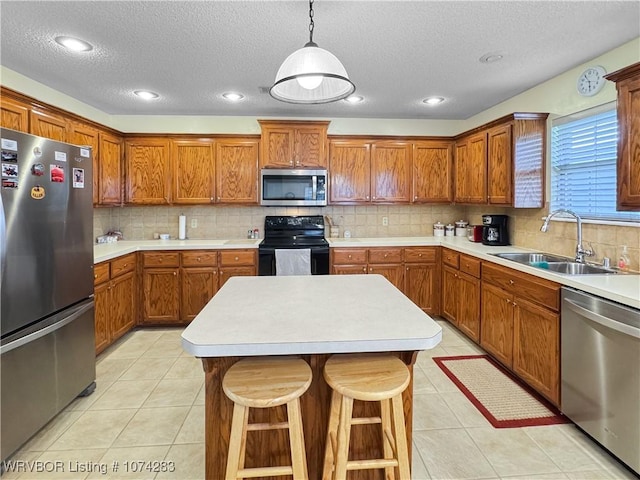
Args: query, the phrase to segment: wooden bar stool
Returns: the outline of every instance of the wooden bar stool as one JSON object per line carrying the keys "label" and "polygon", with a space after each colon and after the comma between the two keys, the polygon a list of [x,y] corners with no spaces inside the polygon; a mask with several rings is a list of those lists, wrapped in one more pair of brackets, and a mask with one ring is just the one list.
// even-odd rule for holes
{"label": "wooden bar stool", "polygon": [[[276,357],[257,357],[240,360],[229,368],[224,377],[222,385],[225,393],[234,403],[225,480],[260,477],[270,477],[282,475],[293,475],[294,480],[308,480],[308,475],[299,397],[311,386],[312,372],[308,364],[303,359]],[[291,460],[291,466],[244,468],[247,437],[247,431],[285,429],[289,429]],[[286,404],[288,421],[279,423],[248,423],[249,408],[267,408],[274,407]]]}
{"label": "wooden bar stool", "polygon": [[[410,373],[408,368],[399,358],[388,355],[334,355],[326,363],[324,369],[324,377],[329,386],[333,389],[323,471],[323,480],[345,480],[349,470],[385,469],[385,479],[410,480],[410,472],[402,397],[402,393],[410,383]],[[378,459],[348,460],[351,425],[364,425],[381,423],[381,429],[384,458]],[[380,401],[381,417],[352,418],[354,399],[364,401]]]}

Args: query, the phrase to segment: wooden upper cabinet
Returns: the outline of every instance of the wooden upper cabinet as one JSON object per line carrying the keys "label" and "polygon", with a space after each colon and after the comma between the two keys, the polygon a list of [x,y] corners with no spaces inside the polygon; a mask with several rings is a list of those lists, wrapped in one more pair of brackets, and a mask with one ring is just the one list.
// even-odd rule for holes
{"label": "wooden upper cabinet", "polygon": [[371,153],[371,143],[366,140],[331,140],[329,147],[329,203],[358,203],[370,201]]}
{"label": "wooden upper cabinet", "polygon": [[216,140],[215,162],[216,180],[216,203],[244,204],[258,204],[258,169],[259,147],[260,141],[256,139],[221,138]]}
{"label": "wooden upper cabinet", "polygon": [[617,96],[618,142],[617,165],[617,210],[640,210],[640,62],[617,71],[606,76],[607,79],[616,82]]}
{"label": "wooden upper cabinet", "polygon": [[412,201],[416,203],[451,203],[453,199],[452,193],[453,177],[452,173],[453,143],[446,141],[423,141],[414,143],[413,148],[413,196]]}
{"label": "wooden upper cabinet", "polygon": [[273,121],[259,120],[261,128],[260,157],[260,168],[327,168],[327,132],[329,122],[283,121]]}
{"label": "wooden upper cabinet", "polygon": [[[105,205],[117,205],[123,203],[123,161],[122,157],[123,149],[123,143],[122,138],[111,135],[105,132],[99,132],[99,160],[97,173],[98,179],[98,204]],[[94,171],[94,179],[96,175]]]}
{"label": "wooden upper cabinet", "polygon": [[42,111],[37,109],[30,110],[30,133],[35,135],[62,142],[67,142],[67,121],[63,116],[52,113]]}
{"label": "wooden upper cabinet", "polygon": [[455,163],[455,188],[454,201],[459,203],[478,204],[484,204],[487,200],[487,136],[485,131],[464,138],[456,142]]}
{"label": "wooden upper cabinet", "polygon": [[68,141],[73,144],[83,146],[91,147],[92,153],[92,170],[93,204],[99,204],[99,132],[96,128],[76,122],[71,122],[69,128],[69,136]]}
{"label": "wooden upper cabinet", "polygon": [[171,147],[173,178],[172,200],[175,204],[205,204],[212,203],[215,198],[215,148],[213,140],[172,140]]}
{"label": "wooden upper cabinet", "polygon": [[548,113],[515,113],[501,118],[457,139],[455,152],[454,169],[455,174],[454,201],[459,203],[504,205],[519,208],[540,208],[544,206],[545,190],[546,121]]}
{"label": "wooden upper cabinet", "polygon": [[493,128],[488,131],[488,144],[487,167],[488,182],[487,183],[487,199],[489,204],[496,205],[511,205],[513,200],[512,195],[512,128],[511,123],[506,125]]}
{"label": "wooden upper cabinet", "polygon": [[412,155],[412,144],[408,142],[385,141],[373,142],[371,153],[371,193],[373,202],[382,202],[407,203],[411,201]]}
{"label": "wooden upper cabinet", "polygon": [[0,99],[0,126],[22,132],[29,133],[29,105],[3,95]]}
{"label": "wooden upper cabinet", "polygon": [[138,137],[125,140],[126,191],[126,201],[135,204],[165,204],[170,203],[170,182],[171,178],[170,155],[170,143],[168,139],[151,137],[151,138]]}

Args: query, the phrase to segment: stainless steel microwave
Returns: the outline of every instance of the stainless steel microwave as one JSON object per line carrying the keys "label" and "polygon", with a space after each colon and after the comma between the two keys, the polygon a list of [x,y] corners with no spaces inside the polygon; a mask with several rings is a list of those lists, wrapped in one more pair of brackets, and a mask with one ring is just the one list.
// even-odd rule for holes
{"label": "stainless steel microwave", "polygon": [[261,169],[261,205],[266,206],[327,206],[327,170],[282,169]]}

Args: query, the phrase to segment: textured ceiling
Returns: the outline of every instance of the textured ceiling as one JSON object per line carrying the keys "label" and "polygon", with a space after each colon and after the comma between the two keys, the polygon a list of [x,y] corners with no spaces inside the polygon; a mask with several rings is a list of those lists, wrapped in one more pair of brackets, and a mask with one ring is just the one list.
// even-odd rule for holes
{"label": "textured ceiling", "polygon": [[[640,0],[629,1],[344,1],[316,0],[314,41],[341,59],[364,102],[354,106],[342,101],[325,105],[292,105],[279,102],[259,89],[271,86],[281,62],[308,40],[308,1],[163,1],[78,1],[0,1],[1,40],[0,64],[110,114],[300,116],[465,119],[614,48],[640,36]],[[94,45],[94,51],[81,54],[67,52],[53,41],[59,35],[76,36]],[[147,103],[133,96],[132,90],[147,89],[160,93],[161,98]],[[222,100],[221,93],[232,90],[245,94],[244,100],[235,104]],[[421,100],[430,95],[444,96],[448,101],[437,107],[426,107]],[[481,64],[479,58],[488,53],[499,53],[505,56],[500,62]]]}

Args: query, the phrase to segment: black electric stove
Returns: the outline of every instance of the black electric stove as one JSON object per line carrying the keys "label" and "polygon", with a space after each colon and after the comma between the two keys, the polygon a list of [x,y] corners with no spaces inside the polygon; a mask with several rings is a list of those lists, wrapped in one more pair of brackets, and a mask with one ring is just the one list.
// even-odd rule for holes
{"label": "black electric stove", "polygon": [[265,216],[265,236],[259,247],[259,275],[276,275],[275,260],[275,250],[280,249],[295,249],[309,248],[311,253],[311,273],[317,275],[329,273],[329,245],[325,237],[324,217],[320,215],[313,216]]}

